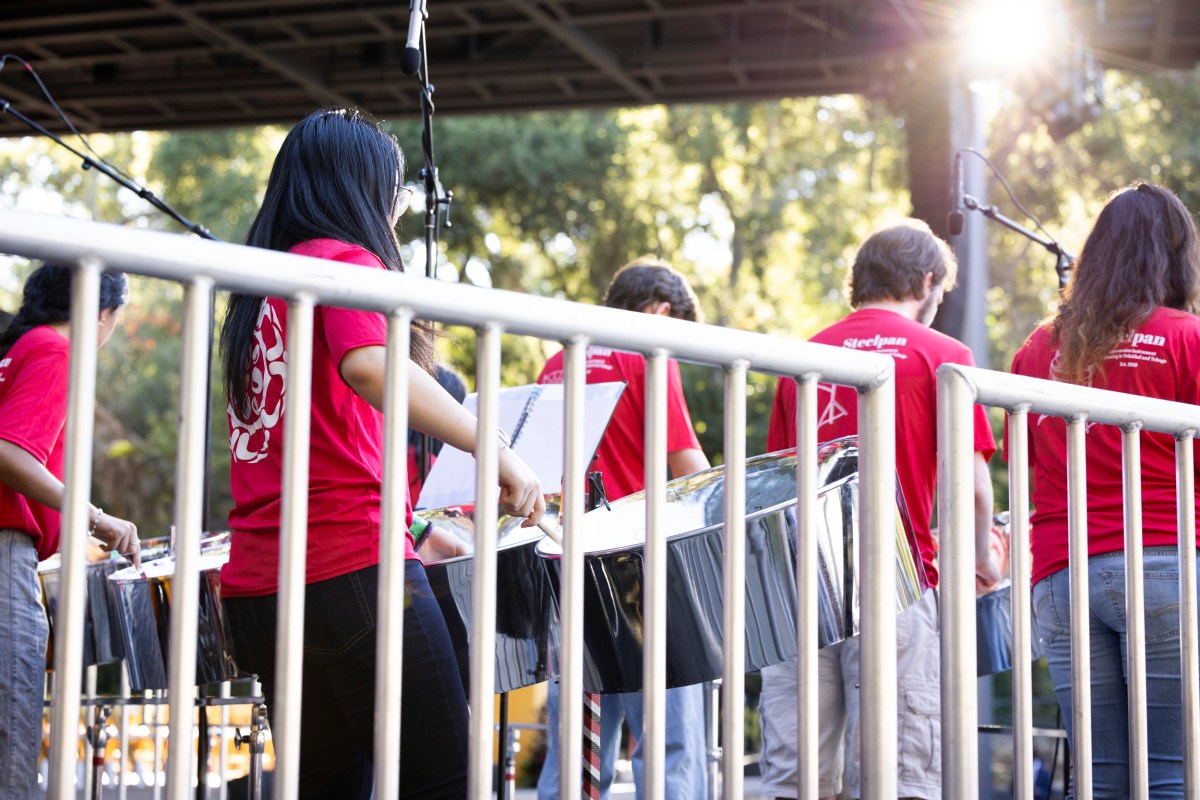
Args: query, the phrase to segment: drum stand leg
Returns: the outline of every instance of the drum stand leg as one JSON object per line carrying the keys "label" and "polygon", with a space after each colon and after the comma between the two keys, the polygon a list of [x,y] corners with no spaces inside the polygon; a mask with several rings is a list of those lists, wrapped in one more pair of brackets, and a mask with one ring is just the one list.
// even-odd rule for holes
{"label": "drum stand leg", "polygon": [[165,694],[164,690],[153,690],[154,721],[153,734],[154,750],[152,770],[153,768],[154,783],[152,796],[154,800],[161,800],[162,794],[162,787],[165,780],[165,771],[163,763],[163,735],[162,716]]}
{"label": "drum stand leg", "polygon": [[260,703],[252,710],[250,731],[244,736],[239,733],[235,735],[234,744],[239,748],[244,744],[249,744],[250,770],[248,780],[248,800],[262,800],[262,758],[265,747],[265,736],[267,725],[267,712],[265,703]]}
{"label": "drum stand leg", "polygon": [[111,712],[111,706],[98,704],[93,707],[93,722],[87,729],[87,741],[91,751],[90,792],[85,795],[93,800],[99,800],[103,792],[102,776],[105,763],[105,751],[109,736],[106,725],[108,717]]}
{"label": "drum stand leg", "polygon": [[197,726],[198,730],[197,743],[196,776],[197,780],[195,796],[196,800],[204,800],[207,796],[207,778],[208,766],[211,753],[211,744],[209,738],[209,728],[207,698],[204,687],[197,687],[198,713]]}
{"label": "drum stand leg", "polygon": [[[219,800],[228,800],[227,766],[228,733],[230,721],[230,708],[227,703],[223,703],[220,708],[220,728],[218,736],[219,748],[218,756]],[[226,701],[231,696],[231,685],[229,681],[225,681],[220,684],[219,696]]]}
{"label": "drum stand leg", "polygon": [[92,710],[91,702],[96,696],[96,669],[94,665],[84,667],[85,690],[83,696],[84,701],[82,705],[85,730],[83,746],[84,755],[83,792],[83,797],[90,798],[94,797],[95,788],[93,784],[94,770],[92,763],[94,759],[94,747],[92,739],[92,729],[89,723],[89,716]]}
{"label": "drum stand leg", "polygon": [[500,754],[499,765],[502,771],[497,789],[497,800],[509,800],[510,795],[509,786],[509,769],[510,761],[515,766],[509,744],[509,698],[507,692],[501,692],[499,699],[499,730]]}
{"label": "drum stand leg", "polygon": [[720,789],[719,785],[722,753],[719,741],[719,723],[721,680],[717,680],[705,684],[706,737],[706,749],[707,795],[710,800],[716,800],[720,795]]}
{"label": "drum stand leg", "polygon": [[127,764],[132,765],[132,759],[129,758],[128,749],[129,744],[130,690],[127,671],[124,660],[119,662],[121,686],[121,697],[122,701],[119,714],[119,753],[117,777],[118,789],[118,800],[127,800]]}

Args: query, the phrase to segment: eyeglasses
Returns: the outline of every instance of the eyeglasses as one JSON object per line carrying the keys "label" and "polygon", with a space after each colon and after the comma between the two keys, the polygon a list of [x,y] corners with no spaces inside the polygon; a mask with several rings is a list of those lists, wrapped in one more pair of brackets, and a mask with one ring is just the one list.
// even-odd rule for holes
{"label": "eyeglasses", "polygon": [[406,211],[411,203],[416,191],[414,187],[405,185],[399,187],[397,192],[395,213],[397,217],[403,215]]}

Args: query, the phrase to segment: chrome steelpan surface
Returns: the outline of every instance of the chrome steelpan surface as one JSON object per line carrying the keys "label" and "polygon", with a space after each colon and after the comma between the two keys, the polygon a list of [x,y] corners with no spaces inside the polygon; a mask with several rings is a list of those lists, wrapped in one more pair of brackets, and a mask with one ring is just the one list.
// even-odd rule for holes
{"label": "chrome steelpan surface", "polygon": [[[141,571],[132,566],[114,573],[108,578],[108,592],[121,635],[131,690],[137,691],[166,689],[170,647],[170,619],[175,562],[173,554],[151,561],[143,561]],[[233,660],[230,630],[220,600],[220,568],[229,559],[229,543],[227,534],[222,541],[207,540],[201,554],[196,682],[202,684],[231,680],[242,676]]]}
{"label": "chrome steelpan surface", "polygon": [[[723,670],[723,468],[715,468],[668,483],[666,504],[667,550],[667,685],[674,688],[719,678]],[[585,689],[600,692],[639,691],[642,687],[642,595],[644,576],[645,496],[638,492],[585,515],[583,533],[589,549],[585,561]],[[752,671],[796,656],[795,509],[795,453],[785,451],[749,459],[746,464],[746,671]],[[823,647],[858,633],[857,515],[858,511],[857,445],[853,437],[823,444],[818,453],[819,641]],[[927,585],[907,515],[898,501],[895,527],[897,546],[897,612],[918,599]],[[561,549],[548,538],[537,545],[557,588]]]}
{"label": "chrome steelpan surface", "polygon": [[[131,565],[131,561],[116,553],[110,553],[109,558],[86,564],[85,603],[84,666],[114,662],[124,657],[124,649],[119,628],[110,608],[107,586],[108,576]],[[56,617],[61,587],[61,556],[57,553],[38,564],[38,575],[42,596],[42,601],[50,627],[49,645],[47,651],[47,668],[53,669],[53,653]],[[143,540],[141,544],[142,559],[161,558],[169,552],[169,541],[165,538]]]}
{"label": "chrome steelpan surface", "polygon": [[[521,528],[521,519],[505,516],[498,523],[495,692],[505,692],[542,682],[558,673],[549,672],[547,653],[558,648],[558,618],[542,559],[535,552],[536,543],[545,535],[536,527]],[[442,610],[457,654],[465,686],[469,680],[468,658],[472,610],[473,554],[442,559],[426,549],[430,539],[424,539],[418,554],[430,560],[425,563],[427,578]],[[475,550],[473,514],[455,509],[427,510],[417,514],[434,525],[443,533],[455,537],[467,552]],[[548,497],[545,521],[550,525],[557,525],[559,502],[558,497]]]}

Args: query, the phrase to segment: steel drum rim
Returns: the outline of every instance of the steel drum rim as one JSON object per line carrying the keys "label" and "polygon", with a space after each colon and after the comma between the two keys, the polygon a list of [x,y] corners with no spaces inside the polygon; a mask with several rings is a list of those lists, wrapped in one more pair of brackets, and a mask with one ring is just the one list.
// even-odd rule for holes
{"label": "steel drum rim", "polygon": [[[524,530],[530,533],[518,539],[509,540],[497,544],[495,552],[505,551],[534,544],[535,546],[547,536],[535,525],[526,527],[517,526],[516,530]],[[476,552],[433,561],[422,562],[426,568],[453,564],[475,558]],[[505,524],[519,521],[525,518],[519,518],[508,515],[502,515],[497,524],[497,533],[505,529]],[[433,509],[423,512],[427,514],[444,509]],[[546,495],[547,500],[558,495]],[[555,513],[554,520],[558,520],[560,515]],[[423,516],[419,511],[416,516]],[[550,516],[548,512],[545,516]]]}
{"label": "steel drum rim", "polygon": [[[694,537],[707,535],[726,527],[723,520],[702,527],[666,535],[667,542],[682,542]],[[798,498],[795,497],[746,513],[744,521],[748,524],[761,518],[775,514],[797,504]],[[643,549],[646,543],[644,539],[619,546],[607,547],[603,549],[585,550],[585,556],[605,556],[623,552],[635,552]],[[821,486],[818,491],[818,497],[840,489],[844,483],[859,480],[856,472]],[[550,561],[562,558],[562,553],[545,552],[542,547],[542,542],[538,543],[537,550],[538,555]],[[645,502],[645,498],[639,493],[627,496],[635,501]],[[623,504],[626,498],[617,499],[612,505]]]}

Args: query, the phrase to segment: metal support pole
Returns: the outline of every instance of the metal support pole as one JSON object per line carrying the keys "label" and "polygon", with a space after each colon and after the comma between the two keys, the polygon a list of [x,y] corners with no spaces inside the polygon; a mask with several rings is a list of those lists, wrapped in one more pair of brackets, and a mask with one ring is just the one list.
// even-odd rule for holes
{"label": "metal support pole", "polygon": [[1146,692],[1144,573],[1140,444],[1141,424],[1135,424],[1122,429],[1122,444],[1123,500],[1126,567],[1125,571],[1129,756],[1130,797],[1134,800],[1149,800]]}
{"label": "metal support pole", "polygon": [[861,601],[860,650],[862,742],[861,747],[862,795],[864,800],[895,800],[898,770],[897,737],[897,686],[895,678],[896,641],[895,432],[895,380],[893,371],[888,371],[885,378],[873,389],[860,391],[858,399],[860,452],[860,528],[863,540],[860,556],[860,576],[871,576],[859,584]]}
{"label": "metal support pole", "polygon": [[956,372],[938,376],[938,452],[939,548],[941,645],[942,769],[943,777],[942,796],[948,800],[971,800],[979,796],[978,695],[975,642],[975,539],[973,450],[970,433],[973,429],[974,395],[968,382]]}
{"label": "metal support pole", "polygon": [[[665,519],[667,471],[667,381],[668,353],[658,348],[646,358],[645,445],[646,528],[643,595],[644,617],[643,676],[643,735],[644,778],[643,797],[653,800],[665,798],[666,674],[666,563],[667,557]],[[731,687],[725,686],[727,696]]]}
{"label": "metal support pole", "polygon": [[559,797],[578,798],[582,792],[582,760],[578,745],[583,735],[583,714],[578,700],[583,694],[583,595],[585,545],[581,534],[587,464],[587,455],[584,451],[585,397],[587,339],[580,337],[566,342],[564,352],[564,391],[565,395],[563,493],[562,497],[563,543],[560,594],[560,620],[561,624],[559,730],[547,734],[559,736]]}
{"label": "metal support pole", "polygon": [[303,695],[303,647],[306,571],[309,456],[314,315],[314,297],[301,293],[289,301],[287,327],[288,368],[286,387],[288,408],[284,434],[279,578],[275,701],[272,708],[275,755],[275,797],[284,800],[297,798],[300,788],[299,777],[301,706],[296,700]]}
{"label": "metal support pole", "polygon": [[85,569],[87,539],[84,534],[89,528],[92,455],[100,274],[103,265],[96,259],[89,257],[81,260],[73,276],[70,327],[70,362],[63,480],[65,487],[64,506],[61,521],[61,590],[55,625],[56,640],[62,645],[55,648],[54,663],[56,674],[51,710],[49,793],[56,800],[74,799],[80,710],[80,685],[82,681],[82,662],[79,649],[68,645],[83,640],[86,596]]}
{"label": "metal support pole", "polygon": [[133,765],[133,761],[128,752],[129,741],[130,707],[130,689],[127,670],[124,660],[119,663],[120,681],[120,691],[121,703],[119,712],[119,734],[118,745],[120,754],[118,764],[117,779],[118,785],[117,794],[118,800],[127,800],[127,772]]}
{"label": "metal support pole", "polygon": [[1184,731],[1183,751],[1185,796],[1193,800],[1200,797],[1200,649],[1197,633],[1197,587],[1194,458],[1194,431],[1188,431],[1186,435],[1178,436],[1176,443],[1177,492],[1180,568],[1180,608],[1182,699]]}
{"label": "metal support pole", "polygon": [[1012,684],[1013,742],[1013,776],[1014,800],[1033,800],[1034,783],[1033,760],[1031,591],[1030,587],[1031,565],[1029,538],[1030,500],[1028,474],[1028,411],[1020,410],[1012,413],[1008,420],[1010,547],[1009,573],[1011,597],[1013,669]]}
{"label": "metal support pole", "polygon": [[407,458],[408,407],[410,398],[408,381],[411,311],[401,310],[389,316],[385,374],[384,419],[384,440],[378,600],[377,604],[378,630],[376,661],[376,705],[374,741],[375,794],[382,798],[399,797],[400,786],[403,622],[405,603],[406,514],[408,491]]}
{"label": "metal support pole", "polygon": [[[201,525],[204,512],[204,469],[208,440],[206,424],[209,401],[209,342],[212,282],[205,278],[198,278],[184,286],[183,328],[181,343],[180,413],[178,432],[174,526],[175,530],[174,556],[176,572],[172,589],[169,667],[170,724],[168,770],[168,796],[173,800],[188,800],[192,793],[196,671],[199,619],[196,611],[199,602]],[[201,752],[207,754],[207,741],[200,741]]]}
{"label": "metal support pole", "polygon": [[725,374],[724,495],[724,647],[722,744],[723,794],[724,800],[740,800],[744,793],[744,731],[745,681],[746,511],[746,384],[747,362],[739,361],[727,368]]}
{"label": "metal support pole", "polygon": [[502,329],[495,325],[487,325],[477,333],[477,360],[478,424],[476,442],[476,465],[475,550],[472,589],[472,610],[470,666],[470,704],[468,782],[468,797],[478,800],[491,797],[493,780],[492,755],[493,749],[496,640],[497,544],[498,512],[499,399]]}
{"label": "metal support pole", "polygon": [[819,574],[817,497],[819,468],[817,454],[818,445],[817,402],[818,375],[809,374],[797,378],[796,429],[797,433],[796,456],[796,524],[797,648],[797,797],[801,800],[818,800],[819,784],[818,778],[820,741],[818,718],[818,693],[819,603],[817,578]]}
{"label": "metal support pole", "polygon": [[1092,800],[1092,778],[1090,652],[1090,619],[1087,535],[1086,455],[1085,448],[1086,417],[1080,415],[1067,419],[1067,461],[1071,646],[1073,751],[1075,797],[1079,800]]}

